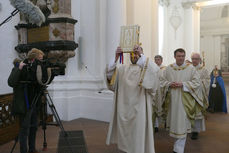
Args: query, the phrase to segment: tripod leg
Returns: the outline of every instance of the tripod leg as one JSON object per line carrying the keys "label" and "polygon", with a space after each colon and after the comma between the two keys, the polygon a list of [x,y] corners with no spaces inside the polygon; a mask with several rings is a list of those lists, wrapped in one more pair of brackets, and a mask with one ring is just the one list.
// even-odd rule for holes
{"label": "tripod leg", "polygon": [[41,150],[46,151],[47,150],[47,146],[46,135],[46,130],[43,130],[44,138],[43,142],[44,140],[43,145],[43,149]]}
{"label": "tripod leg", "polygon": [[15,139],[15,141],[10,153],[13,153],[14,150],[18,141],[18,135]]}
{"label": "tripod leg", "polygon": [[64,135],[65,140],[69,147],[69,149],[70,153],[74,153],[72,148],[71,145],[71,144],[68,140],[68,135],[66,131],[64,129],[63,125],[57,112],[53,102],[48,92],[47,91],[45,98],[46,96],[46,99],[51,110],[53,114],[55,119],[61,130],[61,131]]}
{"label": "tripod leg", "polygon": [[67,134],[64,129],[63,124],[62,124],[59,116],[55,107],[51,98],[49,94],[47,93],[48,98],[47,99],[48,104],[53,114],[56,121],[60,127],[62,131],[62,133],[63,131],[66,136]]}
{"label": "tripod leg", "polygon": [[42,110],[42,126],[44,139],[43,140],[43,149],[41,150],[46,151],[47,150],[47,146],[46,135],[46,130],[47,126],[46,122],[47,118],[47,106],[46,102],[43,101],[42,104],[43,105]]}

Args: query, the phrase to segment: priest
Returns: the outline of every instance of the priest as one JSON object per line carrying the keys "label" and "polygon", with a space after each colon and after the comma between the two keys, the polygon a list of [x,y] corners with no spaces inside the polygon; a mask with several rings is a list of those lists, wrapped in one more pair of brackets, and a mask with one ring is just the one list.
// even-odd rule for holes
{"label": "priest", "polygon": [[155,110],[156,106],[155,96],[159,87],[159,82],[158,73],[159,69],[153,61],[143,55],[143,50],[140,46],[136,45],[133,50],[130,54],[130,59],[132,64],[128,65],[121,65],[117,66],[117,62],[122,51],[121,47],[117,47],[115,60],[108,66],[106,74],[107,74],[108,87],[114,91],[114,99],[112,117],[109,125],[109,129],[107,137],[107,143],[108,145],[112,143],[117,144],[118,148],[121,152],[130,153],[155,153],[154,145],[153,128],[152,115]]}
{"label": "priest", "polygon": [[161,85],[164,89],[163,98],[162,97],[163,103],[163,107],[166,120],[166,126],[169,131],[169,135],[175,139],[173,151],[175,153],[184,153],[185,146],[187,133],[191,133],[191,125],[194,125],[195,117],[198,113],[202,111],[203,105],[202,94],[200,88],[200,79],[199,75],[194,67],[190,64],[185,64],[185,49],[180,48],[174,51],[174,57],[176,62],[167,66],[163,73],[163,75],[160,79],[161,81]]}
{"label": "priest", "polygon": [[203,101],[204,111],[199,113],[195,118],[195,123],[193,129],[192,127],[192,132],[191,139],[195,140],[198,139],[198,133],[201,131],[205,131],[205,121],[204,114],[207,112],[205,112],[208,107],[209,103],[208,101],[208,97],[210,82],[210,77],[209,73],[206,68],[202,65],[200,64],[201,62],[201,58],[199,53],[192,53],[191,59],[192,61],[193,66],[195,67],[199,75],[200,75],[201,87],[202,92],[203,96]]}
{"label": "priest", "polygon": [[[162,104],[161,95],[163,88],[160,88],[160,92],[157,93],[159,93],[157,97],[158,97],[158,109],[157,107],[158,113],[157,112],[155,116],[154,129],[155,133],[159,131],[159,125],[163,123],[164,123],[164,121],[161,117],[162,109],[161,111],[162,107]],[[161,55],[157,55],[154,57],[154,61],[159,68],[160,68],[159,73],[159,77],[162,76],[164,69],[165,71],[166,66],[165,66],[161,63],[163,63],[163,57]]]}

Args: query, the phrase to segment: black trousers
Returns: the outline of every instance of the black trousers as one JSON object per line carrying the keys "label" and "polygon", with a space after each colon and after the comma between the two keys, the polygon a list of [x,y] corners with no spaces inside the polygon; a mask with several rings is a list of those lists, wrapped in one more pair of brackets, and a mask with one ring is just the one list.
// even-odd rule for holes
{"label": "black trousers", "polygon": [[31,115],[31,119],[27,122],[31,125],[25,125],[24,123],[25,119],[25,115],[19,115],[19,120],[20,126],[19,137],[20,149],[20,153],[28,153],[28,146],[29,148],[29,152],[34,152],[36,147],[35,148],[36,140],[36,135],[38,123],[37,119],[38,115],[37,116],[38,112],[36,109],[34,109]]}

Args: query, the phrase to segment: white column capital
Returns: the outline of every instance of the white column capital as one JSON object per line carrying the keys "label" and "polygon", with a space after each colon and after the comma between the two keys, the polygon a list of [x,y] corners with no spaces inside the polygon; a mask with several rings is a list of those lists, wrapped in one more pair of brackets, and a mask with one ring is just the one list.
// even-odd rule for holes
{"label": "white column capital", "polygon": [[169,0],[159,0],[158,3],[159,5],[163,6],[168,7],[170,4]]}
{"label": "white column capital", "polygon": [[195,2],[183,2],[182,5],[183,8],[186,9],[190,9],[191,8],[195,10],[200,10],[200,7],[195,4]]}

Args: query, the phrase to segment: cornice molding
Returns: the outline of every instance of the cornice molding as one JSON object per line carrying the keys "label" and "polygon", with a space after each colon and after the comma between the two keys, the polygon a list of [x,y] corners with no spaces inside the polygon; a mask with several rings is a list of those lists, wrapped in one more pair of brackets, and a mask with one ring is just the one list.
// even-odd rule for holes
{"label": "cornice molding", "polygon": [[170,0],[158,0],[159,5],[167,7],[170,5]]}

